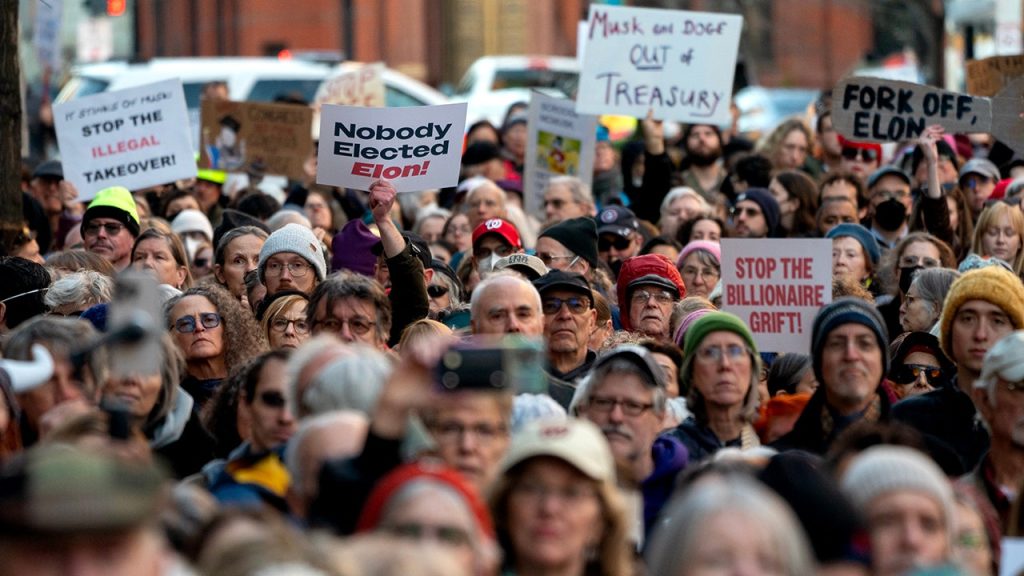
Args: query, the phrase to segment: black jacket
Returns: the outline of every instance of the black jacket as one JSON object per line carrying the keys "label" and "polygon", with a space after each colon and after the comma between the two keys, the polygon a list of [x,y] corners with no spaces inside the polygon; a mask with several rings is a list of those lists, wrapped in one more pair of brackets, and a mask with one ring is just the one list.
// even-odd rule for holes
{"label": "black jacket", "polygon": [[397,255],[386,260],[391,282],[391,288],[388,296],[392,307],[392,322],[389,340],[390,347],[397,345],[405,328],[417,320],[428,317],[429,303],[424,276],[422,263],[413,253],[407,241],[405,248]]}
{"label": "black jacket", "polygon": [[[826,403],[825,387],[822,383],[811,397],[791,431],[770,445],[780,451],[797,449],[821,455],[826,453],[837,436],[855,422],[845,422],[835,421],[830,431],[823,428],[823,412],[830,409]],[[875,421],[885,422],[891,419],[891,411],[895,396],[884,382],[876,388],[876,394],[880,400],[878,417]]]}
{"label": "black jacket", "polygon": [[[930,452],[948,474],[959,475],[976,469],[989,448],[990,440],[989,434],[980,419],[970,396],[959,389],[956,376],[950,384],[927,393],[902,400],[893,407],[892,414],[893,419],[910,425],[923,434]],[[948,466],[951,454],[958,468]]]}

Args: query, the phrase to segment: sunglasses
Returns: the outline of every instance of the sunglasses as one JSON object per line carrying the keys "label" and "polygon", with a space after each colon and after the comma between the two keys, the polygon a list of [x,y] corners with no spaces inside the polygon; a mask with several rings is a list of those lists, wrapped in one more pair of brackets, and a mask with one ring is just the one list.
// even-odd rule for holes
{"label": "sunglasses", "polygon": [[439,298],[443,296],[449,292],[449,288],[445,286],[439,285],[427,285],[427,291],[429,298]]}
{"label": "sunglasses", "polygon": [[542,303],[542,310],[545,315],[555,315],[560,311],[563,305],[567,306],[570,312],[576,315],[581,314],[590,308],[590,300],[584,297],[577,297],[575,296],[563,299],[555,297],[545,298]]}
{"label": "sunglasses", "polygon": [[[196,317],[191,315],[178,318],[174,323],[174,328],[180,333],[186,334],[195,332],[197,326]],[[204,329],[212,329],[218,327],[221,323],[221,317],[218,313],[212,312],[207,312],[199,314],[199,320]]]}
{"label": "sunglasses", "polygon": [[923,372],[927,380],[934,385],[943,380],[943,370],[938,367],[916,364],[904,364],[895,368],[892,372],[890,380],[900,384],[908,384],[918,379]]}
{"label": "sunglasses", "polygon": [[599,238],[598,246],[599,252],[608,252],[612,247],[620,251],[625,250],[631,245],[631,240],[628,238],[617,236],[606,236]]}
{"label": "sunglasses", "polygon": [[842,158],[849,160],[855,160],[859,157],[862,161],[869,162],[875,162],[878,158],[877,150],[871,149],[847,147],[843,147],[841,152]]}

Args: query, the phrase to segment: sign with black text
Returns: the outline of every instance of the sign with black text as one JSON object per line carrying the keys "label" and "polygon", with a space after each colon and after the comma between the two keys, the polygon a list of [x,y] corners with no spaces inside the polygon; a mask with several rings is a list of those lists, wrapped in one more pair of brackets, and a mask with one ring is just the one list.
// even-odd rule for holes
{"label": "sign with black text", "polygon": [[550,178],[562,175],[575,176],[588,185],[592,182],[597,119],[594,115],[577,114],[572,100],[550,97],[538,91],[533,91],[531,97],[528,113],[528,125],[527,148],[523,180],[524,188],[524,207],[526,211],[544,221],[543,192]]}

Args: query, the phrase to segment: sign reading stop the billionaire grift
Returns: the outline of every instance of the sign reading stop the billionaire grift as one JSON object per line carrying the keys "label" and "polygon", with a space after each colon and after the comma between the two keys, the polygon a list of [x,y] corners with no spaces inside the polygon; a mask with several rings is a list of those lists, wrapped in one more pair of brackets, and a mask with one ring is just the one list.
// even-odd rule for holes
{"label": "sign reading stop the billionaire grift", "polygon": [[832,301],[832,242],[827,239],[723,239],[721,243],[722,261],[722,309],[740,317],[751,330],[760,352],[788,352],[809,353],[812,327],[815,316],[820,308]]}

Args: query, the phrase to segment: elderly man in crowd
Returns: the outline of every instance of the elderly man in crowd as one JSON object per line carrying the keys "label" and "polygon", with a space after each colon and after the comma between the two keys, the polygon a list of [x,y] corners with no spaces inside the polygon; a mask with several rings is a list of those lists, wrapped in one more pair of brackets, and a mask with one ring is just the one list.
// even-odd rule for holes
{"label": "elderly man in crowd", "polygon": [[140,234],[140,221],[133,196],[127,188],[115,186],[99,191],[86,210],[83,216],[80,229],[85,249],[101,256],[110,262],[118,272],[126,268],[131,264],[131,252],[135,239]]}
{"label": "elderly man in crowd", "polygon": [[590,285],[582,275],[554,270],[532,282],[540,294],[549,367],[552,376],[568,383],[574,383],[587,374],[597,355],[587,347],[588,341],[596,325],[596,311],[593,305],[593,295]]}
{"label": "elderly man in crowd", "polygon": [[581,274],[589,280],[593,280],[593,270],[597,267],[598,255],[598,240],[596,224],[591,217],[566,219],[541,231],[536,246],[536,255],[548,268]]}
{"label": "elderly man in crowd", "polygon": [[568,219],[595,216],[596,210],[590,187],[576,176],[557,176],[548,181],[543,193],[543,198],[546,221],[549,225],[558,223]]}
{"label": "elderly man in crowd", "polygon": [[317,287],[311,296],[306,315],[313,334],[332,333],[346,343],[359,342],[384,350],[387,346],[392,323],[391,304],[382,287],[373,279],[354,273],[342,271],[331,276]]}
{"label": "elderly man in crowd", "polygon": [[650,338],[667,341],[671,338],[670,329],[670,320],[674,304],[686,295],[686,288],[677,269],[667,257],[657,254],[648,254],[628,259],[623,265],[618,278],[617,288],[623,329],[638,332]]}

